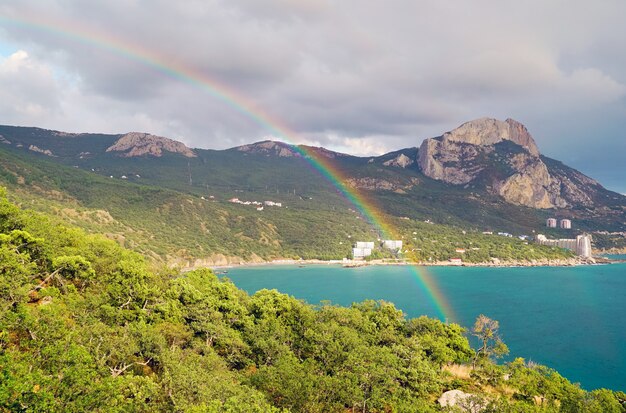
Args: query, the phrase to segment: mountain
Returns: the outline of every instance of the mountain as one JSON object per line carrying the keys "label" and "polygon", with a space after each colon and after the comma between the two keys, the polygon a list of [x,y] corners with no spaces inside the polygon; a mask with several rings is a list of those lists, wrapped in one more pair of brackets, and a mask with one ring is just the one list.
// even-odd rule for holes
{"label": "mountain", "polygon": [[577,171],[541,155],[534,140],[526,128],[517,121],[510,119],[503,121],[486,118],[482,118],[464,124],[459,127],[436,138],[426,139],[420,147],[419,164],[424,174],[434,179],[457,185],[479,184],[483,186],[510,203],[543,209],[554,208],[590,208],[604,204],[605,198],[612,198],[616,195],[608,192],[599,183]]}
{"label": "mountain", "polygon": [[[616,233],[626,230],[626,197],[604,189],[598,182],[561,163],[541,155],[527,128],[512,120],[479,119],[435,138],[425,140],[420,147],[407,148],[374,157],[359,157],[319,148],[267,141],[221,150],[190,148],[174,140],[143,133],[113,134],[73,134],[36,128],[0,126],[0,185],[8,186],[18,201],[96,232],[103,232],[137,250],[170,262],[192,263],[198,260],[209,263],[292,257],[315,258],[339,258],[349,255],[353,237],[376,239],[380,234],[311,163],[311,157],[331,165],[344,184],[367,199],[369,207],[380,212],[419,253],[417,259],[447,259],[459,248],[471,249],[471,242],[485,243],[489,241],[478,236],[484,231],[507,232],[524,236],[539,231],[558,238],[585,231]],[[573,230],[545,229],[545,218],[552,217],[573,219]],[[497,256],[504,241],[499,239],[493,250],[472,259],[482,260]],[[597,248],[614,247],[611,236],[598,236]],[[255,208],[266,201],[282,203],[282,207]],[[523,243],[516,243],[514,249],[527,252]],[[233,197],[242,200],[243,204],[229,202]]]}
{"label": "mountain", "polygon": [[115,152],[124,157],[136,157],[146,155],[160,157],[164,152],[177,153],[189,158],[196,157],[196,155],[192,150],[182,143],[171,139],[144,133],[131,132],[120,137],[113,145],[106,149],[106,152]]}

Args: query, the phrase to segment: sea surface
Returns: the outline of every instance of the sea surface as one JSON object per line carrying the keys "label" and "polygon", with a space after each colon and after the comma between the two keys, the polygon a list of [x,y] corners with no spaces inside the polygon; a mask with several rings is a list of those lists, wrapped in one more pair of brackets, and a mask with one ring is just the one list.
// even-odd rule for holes
{"label": "sea surface", "polygon": [[392,302],[410,317],[425,315],[456,322],[466,327],[471,327],[476,317],[481,313],[499,321],[502,338],[511,350],[508,359],[519,357],[549,366],[573,382],[579,382],[584,389],[607,388],[626,391],[626,264],[568,267],[485,268],[477,267],[440,267],[418,268],[406,266],[373,266],[357,268],[343,268],[339,266],[311,265],[301,268],[297,266],[267,266],[232,268],[226,274],[238,287],[252,293],[264,288],[276,289],[312,304],[328,301],[342,306],[372,298]]}
{"label": "sea surface", "polygon": [[616,260],[626,260],[626,254],[606,254],[608,255],[603,255],[607,258],[613,259]]}

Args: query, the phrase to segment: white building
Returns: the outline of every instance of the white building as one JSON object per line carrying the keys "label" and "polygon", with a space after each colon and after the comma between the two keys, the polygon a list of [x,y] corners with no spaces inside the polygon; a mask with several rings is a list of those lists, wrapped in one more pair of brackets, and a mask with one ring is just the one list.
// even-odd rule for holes
{"label": "white building", "polygon": [[574,239],[557,239],[553,240],[548,238],[541,234],[538,234],[536,239],[539,244],[544,245],[558,247],[571,250],[578,255],[587,258],[592,256],[591,239],[591,235],[587,234],[579,235]]}
{"label": "white building", "polygon": [[367,242],[357,241],[355,245],[355,248],[364,249],[368,249],[372,250],[374,247],[374,242]]}
{"label": "white building", "polygon": [[557,226],[557,222],[556,218],[548,218],[546,221],[546,226],[549,228],[556,228]]}
{"label": "white building", "polygon": [[571,220],[567,219],[561,219],[560,222],[560,228],[565,229],[571,229]]}
{"label": "white building", "polygon": [[577,236],[576,241],[577,242],[576,253],[579,255],[587,258],[592,256],[591,239],[591,235],[585,234]]}
{"label": "white building", "polygon": [[402,249],[403,244],[403,240],[383,240],[383,247],[389,249],[394,250],[398,250]]}
{"label": "white building", "polygon": [[363,258],[371,255],[372,253],[372,249],[370,248],[364,248],[357,247],[353,248],[353,257],[354,259]]}

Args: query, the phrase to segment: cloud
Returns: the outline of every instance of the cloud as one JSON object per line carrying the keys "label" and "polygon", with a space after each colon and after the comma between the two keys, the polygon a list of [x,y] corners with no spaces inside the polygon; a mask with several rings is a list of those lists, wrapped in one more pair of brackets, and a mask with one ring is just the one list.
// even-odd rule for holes
{"label": "cloud", "polygon": [[[56,129],[113,132],[143,130],[180,139],[193,146],[221,148],[261,139],[274,132],[241,109],[245,99],[257,115],[263,111],[295,132],[287,138],[299,143],[324,144],[331,148],[365,154],[419,145],[422,139],[440,134],[470,119],[483,116],[512,117],[526,123],[543,151],[571,160],[602,181],[603,170],[583,161],[594,156],[596,143],[613,154],[622,149],[626,88],[626,57],[616,51],[626,50],[626,28],[621,21],[626,12],[626,2],[611,0],[590,7],[581,0],[545,2],[534,0],[524,2],[479,0],[472,2],[398,0],[392,4],[349,0],[217,0],[178,2],[159,0],[148,3],[138,1],[24,0],[18,2],[0,0],[0,14],[10,20],[0,20],[0,39],[25,51],[25,61],[11,56],[2,61],[0,105],[5,123],[35,124]],[[220,98],[197,81],[203,79],[243,99]],[[177,73],[145,65],[147,58],[181,70]],[[8,68],[19,63],[23,69],[11,72]]]}
{"label": "cloud", "polygon": [[610,103],[617,101],[626,95],[626,86],[612,78],[610,76],[595,68],[582,68],[576,70],[568,76],[562,81],[563,93],[573,98],[578,98],[582,100],[587,104]]}
{"label": "cloud", "polygon": [[58,99],[61,92],[54,77],[52,69],[45,64],[34,59],[25,51],[19,50],[5,58],[0,58],[0,113],[7,122],[20,123],[28,121],[38,123],[57,115],[60,108]]}

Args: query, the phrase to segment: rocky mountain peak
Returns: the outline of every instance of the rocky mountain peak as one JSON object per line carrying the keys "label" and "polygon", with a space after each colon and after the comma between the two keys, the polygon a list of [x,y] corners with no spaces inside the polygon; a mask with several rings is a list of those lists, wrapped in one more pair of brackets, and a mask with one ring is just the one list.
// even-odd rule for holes
{"label": "rocky mountain peak", "polygon": [[283,142],[267,140],[265,141],[244,145],[234,148],[239,151],[254,154],[264,154],[268,156],[272,155],[282,157],[320,157],[333,158],[350,156],[345,154],[329,150],[322,147],[317,147],[302,145],[295,146]]}
{"label": "rocky mountain peak", "polygon": [[267,141],[258,142],[251,144],[244,145],[234,148],[239,151],[253,154],[257,154],[274,155],[281,157],[298,157],[301,155],[295,151],[292,146],[281,142],[266,140]]}
{"label": "rocky mountain peak", "polygon": [[455,129],[443,135],[441,139],[454,142],[467,143],[480,146],[491,145],[507,140],[511,141],[525,148],[530,153],[535,156],[539,156],[539,151],[534,140],[524,125],[510,118],[503,121],[486,117],[467,122]]}
{"label": "rocky mountain peak", "polygon": [[310,146],[304,145],[299,145],[299,147],[305,151],[307,156],[312,156],[323,157],[331,159],[348,157],[350,155],[343,153],[337,152],[321,147]]}
{"label": "rocky mountain peak", "polygon": [[[419,150],[418,162],[423,173],[430,178],[457,185],[475,185],[484,186],[490,191],[499,195],[510,203],[537,208],[565,208],[574,205],[590,206],[594,203],[587,193],[593,192],[598,185],[582,175],[580,177],[565,173],[557,173],[546,165],[538,150],[533,138],[523,124],[511,119],[501,121],[490,118],[481,118],[463,124],[457,128],[439,137],[424,140]],[[517,145],[502,145],[506,141],[512,142]]]}
{"label": "rocky mountain peak", "polygon": [[119,138],[113,145],[106,149],[106,152],[120,152],[119,156],[126,157],[135,157],[147,155],[157,157],[161,157],[164,152],[177,153],[189,158],[196,157],[195,153],[183,143],[167,138],[145,133],[134,132],[130,132]]}

